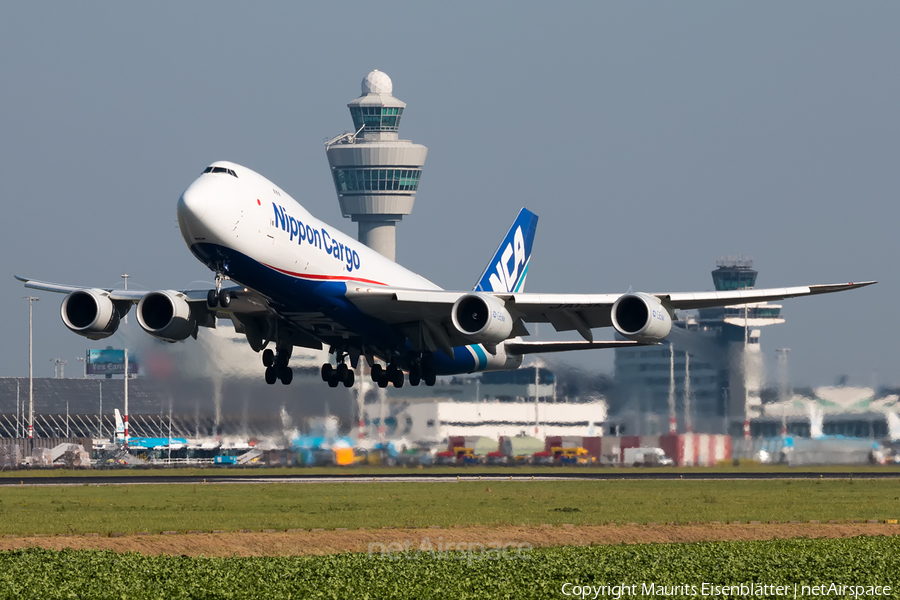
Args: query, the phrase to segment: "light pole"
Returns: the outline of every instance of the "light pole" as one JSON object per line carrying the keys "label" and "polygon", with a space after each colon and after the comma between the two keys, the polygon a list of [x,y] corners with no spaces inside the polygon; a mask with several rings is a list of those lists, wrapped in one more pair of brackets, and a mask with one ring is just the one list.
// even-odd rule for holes
{"label": "light pole", "polygon": [[29,450],[33,450],[33,386],[33,303],[40,300],[36,296],[23,297],[29,301],[29,400],[28,435],[32,448]]}
{"label": "light pole", "polygon": [[[55,367],[55,378],[59,379],[64,377],[64,367],[68,362],[59,358],[51,359]],[[67,394],[66,397],[66,437],[69,438],[69,399]]]}
{"label": "light pole", "polygon": [[83,379],[86,379],[86,371],[87,359],[83,357],[80,357],[76,359],[78,360],[78,361],[83,363]]}
{"label": "light pole", "polygon": [[129,358],[127,346],[124,350],[125,373],[124,380],[124,445],[127,450],[129,441],[129,428],[128,417],[129,419],[128,392],[129,366]]}
{"label": "light pole", "polygon": [[685,426],[685,430],[688,434],[692,432],[691,398],[690,362],[690,354],[685,351],[685,368],[684,391],[684,404]]}
{"label": "light pole", "polygon": [[[124,290],[127,291],[127,280],[131,276],[123,271],[121,278],[122,277],[124,281]],[[123,323],[127,323],[127,313],[123,318]]]}
{"label": "light pole", "polygon": [[782,436],[786,436],[787,432],[786,419],[786,405],[791,395],[789,391],[788,362],[788,354],[791,348],[778,348],[776,351],[780,368],[781,387],[780,392],[780,400],[782,403]]}
{"label": "light pole", "polygon": [[675,374],[674,367],[675,363],[674,354],[674,345],[669,341],[670,353],[670,376],[668,402],[669,406],[669,434],[674,436],[677,432],[676,405],[675,392]]}

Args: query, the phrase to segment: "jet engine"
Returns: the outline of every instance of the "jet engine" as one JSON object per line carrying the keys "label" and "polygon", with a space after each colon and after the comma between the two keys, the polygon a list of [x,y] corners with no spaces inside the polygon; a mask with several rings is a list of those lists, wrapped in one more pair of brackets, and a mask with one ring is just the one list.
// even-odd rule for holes
{"label": "jet engine", "polygon": [[190,306],[184,294],[169,290],[149,293],[142,297],[137,306],[137,316],[140,326],[150,335],[169,342],[181,341],[195,334],[198,324],[191,314]]}
{"label": "jet engine", "polygon": [[452,307],[451,314],[452,322],[457,331],[474,342],[484,344],[495,345],[509,338],[513,329],[514,321],[512,316],[501,301],[491,295],[476,293],[470,293],[459,298]]}
{"label": "jet engine", "polygon": [[120,316],[115,304],[109,297],[109,293],[99,289],[85,289],[71,292],[64,299],[61,306],[61,317],[67,327],[73,332],[93,340],[98,340],[106,338],[114,334],[119,326]]}
{"label": "jet engine", "polygon": [[645,343],[655,343],[665,339],[671,330],[672,324],[670,314],[657,297],[649,294],[642,293],[624,294],[612,306],[612,323],[617,332],[627,339]]}

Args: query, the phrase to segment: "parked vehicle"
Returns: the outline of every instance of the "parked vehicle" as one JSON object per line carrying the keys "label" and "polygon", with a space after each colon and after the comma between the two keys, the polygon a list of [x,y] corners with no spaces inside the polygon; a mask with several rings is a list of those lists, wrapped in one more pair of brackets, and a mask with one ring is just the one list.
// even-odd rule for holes
{"label": "parked vehicle", "polygon": [[674,466],[674,461],[665,455],[665,453],[661,448],[655,447],[639,447],[637,448],[626,448],[623,452],[623,464],[637,466]]}

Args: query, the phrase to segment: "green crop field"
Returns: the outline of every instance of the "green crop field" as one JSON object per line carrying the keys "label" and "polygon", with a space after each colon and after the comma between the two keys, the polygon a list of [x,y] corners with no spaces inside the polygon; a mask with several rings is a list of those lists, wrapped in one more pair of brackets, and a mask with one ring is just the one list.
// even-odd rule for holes
{"label": "green crop field", "polygon": [[778,521],[896,519],[900,516],[900,480],[827,480],[705,481],[512,481],[425,483],[316,483],[128,485],[0,486],[0,534],[108,533],[113,532],[318,528],[463,526],[478,525],[595,524],[641,522]]}
{"label": "green crop field", "polygon": [[[604,598],[787,597],[897,597],[900,586],[900,541],[895,537],[818,540],[570,547],[527,550],[505,556],[478,548],[446,553],[419,549],[398,555],[348,554],[308,558],[202,558],[118,554],[113,552],[25,550],[0,553],[0,597],[49,600],[75,598],[121,599],[234,598],[374,598],[465,599],[498,598],[558,598],[577,597]],[[737,586],[723,593],[704,586]],[[583,586],[591,586],[586,596]]]}

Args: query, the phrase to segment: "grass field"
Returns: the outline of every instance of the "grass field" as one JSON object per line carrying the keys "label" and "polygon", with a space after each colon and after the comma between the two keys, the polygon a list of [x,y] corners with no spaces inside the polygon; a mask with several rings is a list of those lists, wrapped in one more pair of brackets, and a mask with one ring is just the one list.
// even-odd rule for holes
{"label": "grass field", "polygon": [[[12,598],[127,598],[131,600],[166,598],[455,598],[571,598],[576,586],[592,585],[589,598],[648,598],[757,597],[738,588],[727,593],[716,593],[703,585],[785,586],[782,594],[767,593],[763,597],[873,597],[876,590],[880,596],[896,597],[900,579],[900,542],[896,537],[832,539],[546,548],[495,556],[478,548],[446,553],[418,549],[391,557],[363,554],[346,554],[312,558],[203,558],[118,554],[113,552],[26,550],[0,553],[0,595]],[[851,593],[813,593],[812,585],[853,586]],[[614,589],[594,595],[594,589],[604,585]]]}
{"label": "grass field", "polygon": [[148,532],[201,530],[356,528],[499,525],[642,523],[733,521],[778,521],[894,519],[900,518],[900,480],[667,481],[525,481],[503,482],[251,484],[8,486],[0,488],[0,534]]}

